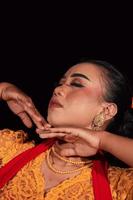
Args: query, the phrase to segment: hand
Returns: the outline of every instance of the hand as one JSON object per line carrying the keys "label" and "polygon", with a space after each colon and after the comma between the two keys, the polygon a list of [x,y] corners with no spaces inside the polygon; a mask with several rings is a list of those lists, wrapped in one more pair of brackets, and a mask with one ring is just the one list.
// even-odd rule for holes
{"label": "hand", "polygon": [[28,96],[23,92],[15,86],[13,84],[7,83],[5,83],[2,85],[1,98],[6,101],[9,107],[14,114],[18,115],[26,127],[27,126],[28,128],[32,127],[32,121],[33,121],[39,129],[43,128],[46,126],[51,126],[47,124],[47,123],[38,111],[35,106],[30,97]]}
{"label": "hand", "polygon": [[73,145],[68,145],[68,147],[64,149],[61,149],[61,152],[60,152],[62,156],[79,156],[86,157],[91,156],[96,154],[99,149],[100,143],[100,131],[93,131],[86,128],[78,128],[65,127],[61,128],[47,128],[43,130],[37,129],[36,131],[40,136],[42,138],[51,138],[56,137],[64,140],[69,143],[73,143]]}

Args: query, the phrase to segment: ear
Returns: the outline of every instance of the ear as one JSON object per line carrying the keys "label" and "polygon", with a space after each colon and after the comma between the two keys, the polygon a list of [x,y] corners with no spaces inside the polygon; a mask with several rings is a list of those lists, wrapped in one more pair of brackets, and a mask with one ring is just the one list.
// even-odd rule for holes
{"label": "ear", "polygon": [[107,103],[103,103],[102,107],[103,105],[103,109],[105,121],[112,119],[117,113],[118,109],[117,110],[117,105],[114,103],[109,103],[105,102]]}

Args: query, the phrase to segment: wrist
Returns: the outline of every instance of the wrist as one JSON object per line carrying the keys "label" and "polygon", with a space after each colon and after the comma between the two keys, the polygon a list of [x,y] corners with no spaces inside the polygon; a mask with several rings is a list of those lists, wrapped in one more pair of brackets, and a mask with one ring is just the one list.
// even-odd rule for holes
{"label": "wrist", "polygon": [[99,145],[99,149],[102,150],[106,150],[106,144],[109,139],[109,137],[110,133],[106,131],[100,131],[99,134],[100,140]]}

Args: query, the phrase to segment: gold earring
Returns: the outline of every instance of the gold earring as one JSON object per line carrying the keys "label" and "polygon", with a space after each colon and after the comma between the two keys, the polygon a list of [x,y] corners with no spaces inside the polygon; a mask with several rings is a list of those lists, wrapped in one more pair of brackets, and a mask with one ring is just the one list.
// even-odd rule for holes
{"label": "gold earring", "polygon": [[93,130],[98,130],[104,125],[105,117],[104,119],[104,115],[105,114],[101,113],[97,115],[96,115],[94,119],[92,124]]}

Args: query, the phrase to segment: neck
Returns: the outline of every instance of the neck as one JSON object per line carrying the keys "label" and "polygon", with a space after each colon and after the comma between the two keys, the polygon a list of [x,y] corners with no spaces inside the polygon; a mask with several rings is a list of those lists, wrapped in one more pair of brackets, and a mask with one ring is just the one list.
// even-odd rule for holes
{"label": "neck", "polygon": [[[87,158],[83,158],[79,156],[63,156],[63,152],[66,151],[74,150],[74,145],[71,143],[60,143],[58,140],[54,146],[54,148],[55,152],[59,155],[59,157],[55,155],[55,153],[53,152],[51,152],[51,156],[53,160],[53,163],[57,163],[55,164],[59,165],[63,167],[68,166],[74,166],[73,162],[72,164],[73,161],[75,163],[81,163],[76,166],[83,166],[87,161],[88,163],[88,159]],[[72,162],[69,162],[67,162],[62,159],[59,158],[61,157]]]}

